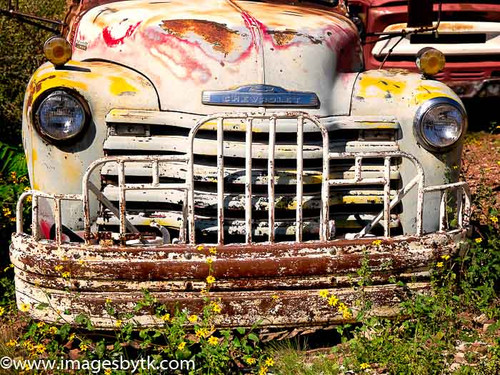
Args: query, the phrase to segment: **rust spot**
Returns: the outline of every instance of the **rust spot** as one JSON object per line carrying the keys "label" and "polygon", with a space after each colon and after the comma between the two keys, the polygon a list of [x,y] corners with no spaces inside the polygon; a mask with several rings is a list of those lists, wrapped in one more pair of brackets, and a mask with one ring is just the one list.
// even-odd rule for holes
{"label": "rust spot", "polygon": [[285,30],[287,31],[269,31],[269,34],[272,34],[274,40],[276,44],[280,46],[288,44],[294,39],[298,32],[290,30]]}
{"label": "rust spot", "polygon": [[213,46],[214,50],[227,54],[233,49],[235,44],[238,33],[238,31],[230,29],[224,24],[202,20],[184,19],[186,20],[164,20],[161,27],[168,33],[182,39],[191,33],[198,35]]}

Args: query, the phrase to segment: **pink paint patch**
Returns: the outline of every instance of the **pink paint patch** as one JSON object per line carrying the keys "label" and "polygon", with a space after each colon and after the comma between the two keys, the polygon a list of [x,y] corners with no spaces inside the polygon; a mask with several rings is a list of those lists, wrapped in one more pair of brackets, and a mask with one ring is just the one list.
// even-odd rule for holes
{"label": "pink paint patch", "polygon": [[209,69],[196,58],[194,51],[197,50],[203,51],[197,43],[189,42],[171,35],[157,32],[154,28],[150,28],[143,34],[144,40],[144,45],[148,48],[157,52],[156,58],[174,74],[178,79],[189,79],[200,84],[205,83],[210,79],[212,75]]}
{"label": "pink paint patch", "polygon": [[40,220],[40,227],[41,233],[44,239],[50,239],[50,230],[52,225],[48,222],[45,220]]}
{"label": "pink paint patch", "polygon": [[118,37],[113,36],[111,30],[109,26],[103,29],[102,35],[105,42],[107,46],[112,47],[114,47],[118,45],[123,44],[125,39],[130,37],[141,23],[143,21],[140,21],[134,25],[130,25],[125,32],[125,34],[117,38]]}

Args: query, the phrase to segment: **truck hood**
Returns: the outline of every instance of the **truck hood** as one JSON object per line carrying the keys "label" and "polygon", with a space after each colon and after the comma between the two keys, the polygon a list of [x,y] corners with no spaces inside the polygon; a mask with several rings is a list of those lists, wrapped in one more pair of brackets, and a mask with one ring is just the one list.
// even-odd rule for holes
{"label": "truck hood", "polygon": [[155,86],[159,96],[161,109],[204,114],[227,110],[202,104],[202,91],[227,90],[247,85],[262,84],[277,86],[290,91],[303,91],[317,93],[321,106],[316,112],[322,115],[334,115],[349,114],[350,96],[357,71],[362,69],[362,56],[356,28],[341,12],[336,12],[290,5],[222,0],[173,0],[168,2],[149,2],[135,1],[117,2],[93,8],[82,17],[75,35],[73,54],[75,60],[106,60],[127,66],[144,74]]}

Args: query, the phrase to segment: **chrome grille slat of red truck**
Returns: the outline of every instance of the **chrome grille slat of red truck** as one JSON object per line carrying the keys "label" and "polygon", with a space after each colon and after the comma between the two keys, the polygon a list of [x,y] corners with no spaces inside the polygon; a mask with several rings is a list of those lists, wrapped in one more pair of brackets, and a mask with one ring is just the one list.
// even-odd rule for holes
{"label": "chrome grille slat of red truck", "polygon": [[[223,146],[223,159],[219,160],[217,123],[220,117],[202,119],[198,116],[182,115],[173,116],[142,112],[124,114],[114,110],[107,118],[108,137],[104,145],[105,153],[111,157],[131,156],[184,155],[189,148],[189,133],[199,120],[205,123],[197,130],[193,145],[193,181],[196,242],[227,243],[304,240],[319,240],[321,236],[321,223],[324,156],[322,132],[306,114],[275,116],[275,147],[269,147],[272,116],[239,114],[224,118]],[[369,223],[383,210],[384,187],[379,181],[375,184],[328,186],[329,229],[331,239],[353,232],[358,232]],[[329,133],[328,152],[368,152],[374,150],[396,153],[399,124],[392,119],[356,118],[345,117],[320,119]],[[127,219],[142,232],[154,231],[150,226],[152,221],[166,227],[176,237],[183,221],[184,191],[171,189],[150,191],[126,191]],[[364,179],[381,180],[385,175],[384,157],[367,157],[357,169],[354,157],[331,159],[327,164],[329,181],[355,180],[357,172]],[[164,184],[189,182],[189,169],[183,160],[158,164],[158,182]],[[104,165],[101,171],[104,195],[118,208],[120,197],[118,164],[110,162]],[[148,162],[129,162],[124,167],[125,184],[139,186],[153,183],[152,164]],[[103,206],[97,222],[102,231],[119,232],[120,220]],[[389,199],[393,199],[400,184],[399,159],[394,157],[388,171],[390,182]],[[389,225],[395,235],[401,232],[398,216],[398,206],[391,211]],[[216,166],[224,161],[224,184],[222,194],[217,193],[220,169]],[[269,156],[274,152],[273,200],[269,200],[271,183]],[[252,121],[251,143],[247,142],[249,121]],[[302,120],[303,136],[301,141],[297,131]],[[384,234],[383,227],[374,227],[374,233]],[[252,222],[252,232],[247,231],[248,219]],[[251,190],[251,200],[246,199],[247,188]],[[274,221],[274,231],[269,231],[270,221]],[[223,224],[218,224],[218,218],[224,215]],[[303,174],[296,173],[302,163]],[[301,162],[298,153],[303,149]],[[217,229],[223,225],[223,234]],[[297,186],[302,186],[302,192],[298,191]],[[253,182],[246,186],[247,179]]]}

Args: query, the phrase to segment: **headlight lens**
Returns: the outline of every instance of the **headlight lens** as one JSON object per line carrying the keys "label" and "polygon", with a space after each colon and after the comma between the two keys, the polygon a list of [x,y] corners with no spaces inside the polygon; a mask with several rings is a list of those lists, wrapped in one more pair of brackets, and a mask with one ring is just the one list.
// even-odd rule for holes
{"label": "headlight lens", "polygon": [[81,100],[66,91],[58,90],[49,94],[40,104],[36,112],[37,123],[40,133],[44,136],[54,141],[64,141],[72,139],[79,135],[84,130],[87,120],[87,112]]}
{"label": "headlight lens", "polygon": [[462,107],[456,102],[447,98],[435,98],[425,103],[417,113],[415,121],[415,129],[417,138],[422,145],[427,149],[433,151],[445,151],[454,146],[461,137],[465,130],[467,125],[467,120],[466,115]]}

